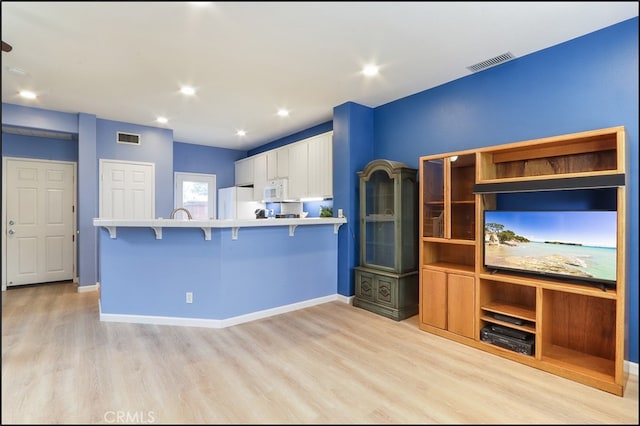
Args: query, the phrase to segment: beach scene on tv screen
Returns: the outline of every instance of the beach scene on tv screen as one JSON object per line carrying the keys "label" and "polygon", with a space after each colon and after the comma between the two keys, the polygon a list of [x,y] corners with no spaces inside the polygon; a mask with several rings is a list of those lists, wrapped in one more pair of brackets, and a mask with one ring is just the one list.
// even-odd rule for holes
{"label": "beach scene on tv screen", "polygon": [[484,233],[485,237],[484,245],[485,267],[573,277],[577,279],[616,281],[616,232],[617,220],[615,211],[527,212],[517,211],[485,211]]}

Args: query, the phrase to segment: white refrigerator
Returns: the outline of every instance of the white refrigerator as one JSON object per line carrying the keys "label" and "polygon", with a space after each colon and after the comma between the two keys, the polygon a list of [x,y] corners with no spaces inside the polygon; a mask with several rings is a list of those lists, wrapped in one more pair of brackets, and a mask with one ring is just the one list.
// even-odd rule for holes
{"label": "white refrigerator", "polygon": [[235,187],[221,188],[218,191],[218,198],[217,202],[218,208],[218,219],[256,219],[255,209],[265,209],[265,203],[253,201],[253,188],[249,187],[245,187],[233,186]]}

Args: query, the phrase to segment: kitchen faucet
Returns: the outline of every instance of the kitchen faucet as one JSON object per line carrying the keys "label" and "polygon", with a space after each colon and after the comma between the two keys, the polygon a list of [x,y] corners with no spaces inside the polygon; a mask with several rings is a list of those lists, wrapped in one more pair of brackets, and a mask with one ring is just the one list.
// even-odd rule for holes
{"label": "kitchen faucet", "polygon": [[173,210],[170,215],[170,219],[174,219],[176,212],[181,211],[181,210],[185,212],[186,213],[189,220],[193,219],[192,218],[192,216],[188,209],[182,207],[178,207]]}

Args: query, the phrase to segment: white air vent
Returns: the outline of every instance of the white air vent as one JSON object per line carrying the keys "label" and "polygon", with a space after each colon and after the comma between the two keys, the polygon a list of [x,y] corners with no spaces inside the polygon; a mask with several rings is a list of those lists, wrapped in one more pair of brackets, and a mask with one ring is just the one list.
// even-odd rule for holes
{"label": "white air vent", "polygon": [[122,132],[117,132],[117,142],[120,143],[130,144],[135,145],[139,145],[141,141],[141,135],[137,134],[128,133]]}
{"label": "white air vent", "polygon": [[507,52],[498,56],[467,67],[470,71],[475,72],[481,71],[503,63],[515,58],[515,56],[509,52]]}

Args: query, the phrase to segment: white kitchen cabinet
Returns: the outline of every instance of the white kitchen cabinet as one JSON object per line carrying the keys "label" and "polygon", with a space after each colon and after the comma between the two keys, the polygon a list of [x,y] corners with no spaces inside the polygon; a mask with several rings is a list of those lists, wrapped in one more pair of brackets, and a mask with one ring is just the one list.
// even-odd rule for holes
{"label": "white kitchen cabinet", "polygon": [[289,145],[289,196],[297,199],[314,197],[333,198],[333,172],[332,149],[332,132],[327,133],[316,136]]}
{"label": "white kitchen cabinet", "polygon": [[283,147],[268,151],[267,152],[267,179],[270,180],[288,178],[289,176],[289,147]]}
{"label": "white kitchen cabinet", "polygon": [[253,175],[254,197],[254,201],[261,201],[264,197],[264,188],[268,180],[267,175],[267,153],[261,153],[251,157],[254,159],[253,164]]}
{"label": "white kitchen cabinet", "polygon": [[253,157],[249,157],[235,161],[235,186],[248,186],[254,184],[254,172]]}
{"label": "white kitchen cabinet", "polygon": [[333,132],[329,132],[311,137],[285,146],[236,161],[235,174],[235,186],[242,186],[254,185],[254,201],[262,201],[264,188],[268,181],[286,178],[288,182],[288,199],[297,199],[314,197],[333,198],[333,177],[332,140]]}
{"label": "white kitchen cabinet", "polygon": [[308,142],[308,185],[307,196],[312,197],[333,198],[333,178],[332,174],[333,170],[332,153],[332,133],[326,133],[310,139]]}
{"label": "white kitchen cabinet", "polygon": [[299,142],[289,145],[289,171],[288,194],[290,198],[297,199],[303,198],[308,196],[308,140],[304,140]]}

